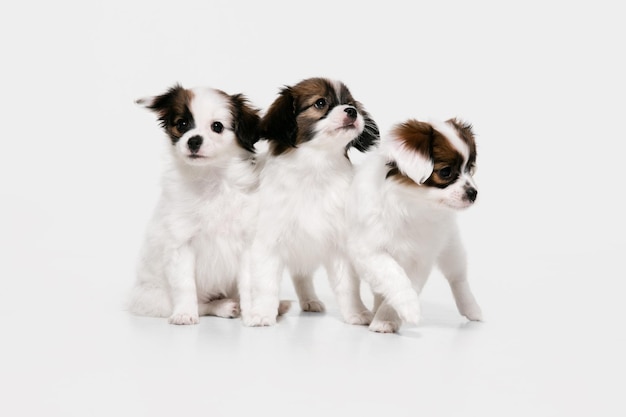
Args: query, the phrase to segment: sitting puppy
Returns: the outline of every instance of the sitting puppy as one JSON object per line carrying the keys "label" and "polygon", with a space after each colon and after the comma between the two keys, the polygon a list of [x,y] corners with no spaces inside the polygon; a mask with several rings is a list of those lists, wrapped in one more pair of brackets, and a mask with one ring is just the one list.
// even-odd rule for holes
{"label": "sitting puppy", "polygon": [[137,103],[155,112],[171,143],[169,155],[170,168],[165,171],[162,183],[162,194],[147,230],[135,285],[131,293],[128,308],[134,314],[168,318],[171,324],[197,324],[201,315],[211,315],[229,318],[239,316],[239,298],[237,282],[240,272],[243,253],[249,248],[251,226],[256,207],[254,201],[258,183],[258,169],[255,160],[254,145],[258,138],[259,115],[242,94],[229,95],[222,91],[210,88],[185,89],[177,84],[162,95],[140,99]]}
{"label": "sitting puppy", "polygon": [[472,177],[476,161],[475,139],[470,125],[452,119],[445,122],[426,123],[415,120],[409,120],[394,127],[389,138],[385,138],[378,149],[369,154],[358,168],[351,190],[348,205],[349,236],[348,247],[355,269],[362,279],[369,284],[375,295],[375,316],[369,329],[378,332],[396,332],[402,321],[417,323],[420,313],[418,296],[433,267],[437,265],[450,284],[459,312],[471,320],[481,320],[481,311],[469,287],[466,275],[466,257],[455,218],[456,211],[471,206],[477,197],[477,189]]}
{"label": "sitting puppy", "polygon": [[348,151],[352,146],[363,152],[379,139],[378,128],[359,102],[354,99],[344,83],[323,78],[310,78],[283,89],[267,111],[261,122],[262,136],[269,141],[269,153],[260,177],[259,205],[256,232],[251,251],[251,269],[241,293],[248,292],[249,305],[245,305],[242,297],[242,316],[245,326],[265,326],[275,324],[280,282],[285,269],[290,272],[302,311],[324,312],[324,305],[315,292],[312,280],[313,274],[319,267],[324,267],[336,296],[344,321],[354,324],[369,324],[373,315],[364,305],[360,296],[360,283],[348,261],[345,249],[345,200],[353,175],[353,168],[348,156]]}

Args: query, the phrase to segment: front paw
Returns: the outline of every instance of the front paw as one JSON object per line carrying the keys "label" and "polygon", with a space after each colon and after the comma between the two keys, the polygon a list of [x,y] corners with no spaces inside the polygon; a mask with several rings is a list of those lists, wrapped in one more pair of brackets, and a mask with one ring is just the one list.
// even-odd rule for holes
{"label": "front paw", "polygon": [[319,300],[315,299],[314,300],[302,301],[300,301],[300,304],[302,311],[309,312],[316,312],[320,313],[326,311],[325,306],[323,302]]}
{"label": "front paw", "polygon": [[198,314],[179,312],[180,313],[175,313],[170,316],[168,320],[170,324],[180,325],[184,325],[199,324],[199,318]]}
{"label": "front paw", "polygon": [[417,324],[419,321],[421,313],[420,309],[419,300],[416,292],[411,290],[407,290],[388,298],[387,302],[396,312],[401,320],[406,323],[413,324]]}
{"label": "front paw", "polygon": [[242,313],[242,321],[245,326],[252,327],[259,327],[272,326],[276,324],[277,320],[277,310],[272,314],[268,314],[262,311],[253,310],[246,313]]}
{"label": "front paw", "polygon": [[349,315],[345,318],[345,322],[349,324],[356,325],[367,325],[371,323],[373,319],[374,314],[368,310],[363,311],[354,313]]}
{"label": "front paw", "polygon": [[458,308],[461,314],[471,321],[483,321],[483,317],[481,308],[475,303],[469,305],[463,305]]}
{"label": "front paw", "polygon": [[400,326],[400,322],[397,320],[373,320],[369,327],[370,331],[381,333],[396,333]]}

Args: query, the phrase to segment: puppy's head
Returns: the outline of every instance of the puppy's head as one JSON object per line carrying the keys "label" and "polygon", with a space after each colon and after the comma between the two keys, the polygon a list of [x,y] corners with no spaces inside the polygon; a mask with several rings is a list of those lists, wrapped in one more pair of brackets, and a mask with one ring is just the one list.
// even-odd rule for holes
{"label": "puppy's head", "polygon": [[475,137],[471,126],[454,118],[443,122],[422,122],[415,120],[410,120],[395,126],[386,144],[390,158],[387,180],[396,181],[408,186],[435,205],[456,209],[467,208],[475,202],[478,191],[473,179],[476,162],[476,150]]}
{"label": "puppy's head", "polygon": [[273,154],[277,155],[304,144],[326,148],[330,150],[336,149],[346,152],[352,145],[361,151],[365,151],[379,140],[379,131],[376,124],[360,103],[355,100],[344,83],[323,78],[308,78],[293,86],[288,86],[282,89],[278,97],[270,106],[261,122],[262,135],[271,143]]}
{"label": "puppy's head", "polygon": [[137,103],[155,112],[158,116],[161,126],[167,134],[177,155],[190,165],[207,165],[216,161],[245,152],[254,152],[254,144],[259,138],[258,126],[260,121],[259,111],[251,107],[246,98],[242,94],[229,95],[222,91],[208,87],[189,89],[176,85],[161,95],[139,99]]}

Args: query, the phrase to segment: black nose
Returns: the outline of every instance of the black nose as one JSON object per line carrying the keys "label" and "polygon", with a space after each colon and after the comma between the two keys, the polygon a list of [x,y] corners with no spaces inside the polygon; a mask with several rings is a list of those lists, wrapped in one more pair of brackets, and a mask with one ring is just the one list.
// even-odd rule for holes
{"label": "black nose", "polygon": [[474,202],[476,200],[477,196],[477,191],[475,188],[471,187],[466,190],[466,194],[467,198],[470,202]]}
{"label": "black nose", "polygon": [[357,115],[357,112],[355,108],[353,107],[347,107],[344,111],[347,113],[348,117],[352,119],[356,119]]}
{"label": "black nose", "polygon": [[202,144],[203,140],[201,136],[196,135],[190,138],[187,143],[188,145],[189,150],[193,153],[197,153],[200,148]]}

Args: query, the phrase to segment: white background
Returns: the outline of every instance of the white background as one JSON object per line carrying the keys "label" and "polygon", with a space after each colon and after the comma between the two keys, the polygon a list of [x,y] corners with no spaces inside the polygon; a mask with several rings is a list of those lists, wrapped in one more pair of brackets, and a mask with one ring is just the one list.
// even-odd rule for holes
{"label": "white background", "polygon": [[[295,1],[228,1],[70,2],[13,2],[0,12],[2,149],[0,156],[0,414],[5,416],[366,415],[428,416],[481,415],[529,416],[624,415],[625,360],[624,303],[625,277],[624,162],[626,74],[623,13],[616,2],[542,1],[511,2]],[[239,321],[204,317],[198,326],[172,327],[165,320],[130,317],[120,308],[134,272],[145,225],[158,196],[165,141],[153,115],[133,104],[138,97],[160,93],[178,81],[185,86],[210,85],[231,93],[244,92],[257,107],[267,108],[281,87],[314,75],[342,79],[386,133],[392,124],[410,117],[459,117],[472,123],[477,134],[479,201],[460,218],[469,254],[471,284],[485,314],[485,323],[467,323],[457,312],[442,277],[433,276],[422,293],[423,321],[394,335],[382,335],[342,323],[325,279],[319,276],[318,288],[330,311],[323,315],[301,314],[296,305],[274,328],[248,329]],[[294,298],[290,283],[285,282],[283,298]]]}

